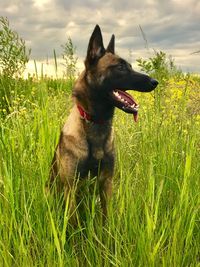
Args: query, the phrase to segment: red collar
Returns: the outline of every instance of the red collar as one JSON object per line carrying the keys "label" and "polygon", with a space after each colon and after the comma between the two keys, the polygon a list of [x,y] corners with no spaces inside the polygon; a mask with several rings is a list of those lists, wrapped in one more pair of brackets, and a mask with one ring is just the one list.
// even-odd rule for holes
{"label": "red collar", "polygon": [[77,105],[77,107],[79,111],[81,118],[85,120],[85,121],[89,123],[89,122],[97,124],[105,124],[106,122],[105,120],[101,119],[97,120],[93,119],[91,115],[84,110],[80,105]]}

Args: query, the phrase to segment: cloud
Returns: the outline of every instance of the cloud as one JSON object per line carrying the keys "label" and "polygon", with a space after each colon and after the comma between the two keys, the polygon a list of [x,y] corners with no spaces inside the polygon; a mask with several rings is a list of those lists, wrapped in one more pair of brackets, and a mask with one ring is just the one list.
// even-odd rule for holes
{"label": "cloud", "polygon": [[82,60],[85,56],[89,37],[95,25],[99,24],[102,29],[106,47],[112,33],[116,34],[116,49],[120,55],[128,58],[131,50],[135,58],[149,55],[145,47],[145,43],[139,25],[141,26],[147,40],[149,48],[159,50],[163,50],[173,55],[176,60],[177,64],[187,71],[200,71],[199,61],[199,55],[190,55],[192,52],[200,49],[199,17],[200,11],[200,2],[197,0],[163,0],[165,1],[154,0],[132,1],[133,0],[119,1],[109,0],[104,2],[97,0],[19,0],[1,0],[0,12],[2,16],[7,16],[10,22],[11,27],[14,29],[25,39],[32,50],[32,58],[39,60],[45,60],[48,54],[49,59],[53,54],[53,49],[56,49],[58,56],[61,52],[61,44],[65,43],[69,35],[77,48],[78,57]]}

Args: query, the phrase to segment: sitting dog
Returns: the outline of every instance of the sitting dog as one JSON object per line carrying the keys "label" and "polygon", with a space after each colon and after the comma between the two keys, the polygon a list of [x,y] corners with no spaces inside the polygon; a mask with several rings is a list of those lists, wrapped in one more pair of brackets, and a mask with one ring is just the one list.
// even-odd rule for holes
{"label": "sitting dog", "polygon": [[106,218],[107,212],[107,203],[112,193],[112,179],[113,175],[115,158],[112,123],[115,107],[119,108],[125,112],[133,114],[135,120],[137,120],[138,106],[132,96],[125,91],[128,90],[134,90],[142,92],[149,92],[155,89],[158,84],[156,80],[144,74],[134,71],[131,66],[127,61],[115,54],[115,38],[113,34],[106,50],[104,47],[100,28],[97,24],[89,41],[85,65],[85,69],[75,83],[72,94],[74,102],[74,106],[61,132],[60,138],[55,153],[52,164],[49,186],[53,184],[55,180],[59,179],[59,188],[64,191],[64,197],[70,201],[70,209],[72,224],[76,221],[73,211],[77,208],[75,198],[71,196],[73,187],[76,181],[84,179],[90,174],[90,177],[96,177],[98,184],[101,203],[103,214]]}

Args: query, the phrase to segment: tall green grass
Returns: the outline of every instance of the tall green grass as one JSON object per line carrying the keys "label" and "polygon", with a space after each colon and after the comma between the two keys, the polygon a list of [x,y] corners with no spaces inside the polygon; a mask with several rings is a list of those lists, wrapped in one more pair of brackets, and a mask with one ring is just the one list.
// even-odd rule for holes
{"label": "tall green grass", "polygon": [[98,199],[93,196],[86,195],[86,207],[84,220],[77,229],[71,229],[68,225],[68,204],[64,209],[62,195],[55,199],[51,196],[47,197],[43,188],[48,177],[50,164],[59,135],[60,129],[71,107],[69,85],[64,81],[43,80],[38,81],[28,80],[25,84],[16,83],[12,96],[12,105],[8,114],[1,113],[0,142],[0,266],[31,266],[172,266],[200,266],[200,182],[199,143],[200,139],[199,130],[199,115],[188,111],[190,82],[184,82],[181,88],[182,94],[173,100],[173,95],[179,88],[175,88],[169,92],[167,87],[158,89],[157,93],[149,94],[134,93],[135,97],[141,105],[139,122],[135,125],[132,116],[116,109],[114,124],[115,128],[117,161],[114,179],[114,193],[109,208],[109,215],[106,225],[101,224],[101,211]]}

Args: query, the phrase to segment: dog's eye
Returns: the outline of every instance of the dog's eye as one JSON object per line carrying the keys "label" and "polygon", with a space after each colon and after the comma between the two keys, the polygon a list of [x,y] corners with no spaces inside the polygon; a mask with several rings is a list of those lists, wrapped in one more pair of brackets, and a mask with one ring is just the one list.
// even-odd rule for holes
{"label": "dog's eye", "polygon": [[126,70],[126,65],[121,63],[122,64],[118,64],[117,66],[117,70],[122,71]]}

